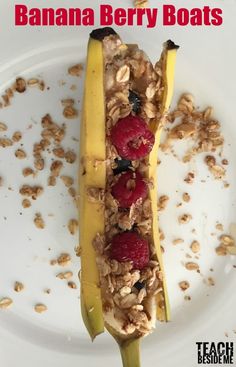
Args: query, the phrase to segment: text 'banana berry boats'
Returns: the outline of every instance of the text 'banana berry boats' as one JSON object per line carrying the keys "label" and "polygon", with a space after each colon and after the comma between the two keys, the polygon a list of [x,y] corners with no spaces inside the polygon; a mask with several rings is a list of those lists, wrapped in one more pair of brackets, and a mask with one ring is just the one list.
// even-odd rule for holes
{"label": "text 'banana berry boats'", "polygon": [[81,129],[80,172],[80,213],[81,277],[81,305],[83,319],[92,339],[104,331],[104,326],[113,336],[120,346],[123,363],[126,367],[139,367],[139,339],[153,331],[156,319],[169,321],[169,307],[159,239],[157,208],[157,182],[156,177],[157,153],[161,131],[173,92],[174,70],[177,46],[171,41],[166,42],[159,62],[153,67],[146,54],[135,45],[125,45],[111,27],[95,30],[91,33],[88,48],[83,110],[83,117]]}

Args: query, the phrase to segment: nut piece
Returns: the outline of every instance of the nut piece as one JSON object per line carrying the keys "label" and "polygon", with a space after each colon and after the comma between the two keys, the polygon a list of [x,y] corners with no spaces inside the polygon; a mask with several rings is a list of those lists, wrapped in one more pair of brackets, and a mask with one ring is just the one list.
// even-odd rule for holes
{"label": "nut piece", "polygon": [[76,154],[72,151],[67,151],[65,154],[65,158],[67,163],[73,164],[76,160]]}
{"label": "nut piece", "polygon": [[57,177],[58,177],[63,166],[63,163],[61,161],[55,160],[57,161],[54,161],[51,165],[50,169],[52,174],[52,176]]}
{"label": "nut piece", "polygon": [[15,282],[14,289],[16,292],[22,292],[20,291],[24,290],[24,285],[20,282]]}
{"label": "nut piece", "polygon": [[194,270],[199,270],[199,265],[197,263],[193,262],[187,262],[185,265],[186,269],[191,271]]}
{"label": "nut piece", "polygon": [[219,223],[217,223],[215,227],[217,230],[222,231],[224,230],[223,224]]}
{"label": "nut piece", "polygon": [[75,219],[71,219],[68,224],[68,228],[70,233],[73,235],[75,235],[78,229],[78,227],[79,225],[77,220]]}
{"label": "nut piece", "polygon": [[20,149],[17,149],[15,152],[15,156],[19,159],[25,159],[26,158],[26,154],[24,150]]}
{"label": "nut piece", "polygon": [[183,291],[187,290],[190,286],[190,285],[188,281],[181,281],[180,283],[179,281],[179,286],[182,291]]}
{"label": "nut piece", "polygon": [[66,279],[70,279],[73,275],[74,274],[70,271],[66,271],[68,272],[62,272],[56,275],[56,277],[63,280]]}
{"label": "nut piece", "polygon": [[22,138],[22,133],[18,131],[14,132],[14,133],[12,137],[12,140],[15,142],[19,142]]}
{"label": "nut piece", "polygon": [[191,249],[193,253],[198,253],[200,250],[200,246],[199,242],[195,240],[195,241],[192,242],[190,246]]}
{"label": "nut piece", "polygon": [[192,218],[191,214],[182,214],[184,215],[180,215],[178,218],[179,223],[181,224],[185,224],[189,222]]}
{"label": "nut piece", "polygon": [[190,195],[186,192],[184,193],[183,193],[182,197],[183,201],[188,202],[190,201]]}
{"label": "nut piece", "polygon": [[68,283],[68,287],[72,289],[77,289],[77,284],[76,286],[75,282],[71,281],[69,282]]}
{"label": "nut piece", "polygon": [[1,299],[0,300],[0,309],[5,309],[9,308],[12,304],[13,303],[12,299],[8,298],[3,298]]}
{"label": "nut piece", "polygon": [[66,266],[67,265],[71,262],[71,258],[69,254],[67,253],[62,253],[57,259],[57,261],[58,265],[62,266]]}
{"label": "nut piece", "polygon": [[73,185],[74,181],[74,179],[68,176],[60,176],[60,177],[67,188],[68,187],[69,187]]}
{"label": "nut piece", "polygon": [[46,311],[47,311],[47,306],[43,304],[36,304],[34,308],[36,312],[41,314],[42,313]]}
{"label": "nut piece", "polygon": [[15,90],[20,93],[26,92],[25,91],[27,86],[26,83],[25,79],[24,79],[20,77],[16,79],[15,86]]}
{"label": "nut piece", "polygon": [[45,223],[40,213],[36,213],[34,220],[34,222],[35,226],[39,229],[44,229],[45,227]]}
{"label": "nut piece", "polygon": [[31,203],[30,200],[26,199],[23,199],[22,204],[23,208],[27,208],[31,207]]}
{"label": "nut piece", "polygon": [[82,75],[83,69],[83,65],[81,64],[78,64],[74,65],[68,69],[68,72],[70,75],[80,77]]}
{"label": "nut piece", "polygon": [[169,200],[169,197],[167,195],[163,195],[159,198],[158,205],[158,210],[161,211],[165,209]]}

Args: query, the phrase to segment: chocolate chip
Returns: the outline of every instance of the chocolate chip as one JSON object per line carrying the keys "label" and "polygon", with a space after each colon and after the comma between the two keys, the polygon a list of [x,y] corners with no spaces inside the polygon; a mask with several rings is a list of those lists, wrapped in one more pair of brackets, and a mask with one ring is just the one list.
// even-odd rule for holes
{"label": "chocolate chip", "polygon": [[139,98],[138,94],[130,90],[129,93],[129,101],[132,106],[132,110],[134,113],[138,113],[140,112],[141,102],[140,98]]}
{"label": "chocolate chip", "polygon": [[139,281],[135,283],[134,286],[138,291],[139,289],[139,291],[145,287],[145,283],[143,282],[139,282]]}
{"label": "chocolate chip", "polygon": [[115,159],[115,162],[117,166],[113,170],[114,175],[120,174],[122,172],[126,171],[132,167],[132,164],[130,160],[120,159]]}
{"label": "chocolate chip", "polygon": [[93,30],[90,34],[90,37],[96,40],[102,41],[105,37],[107,37],[111,35],[115,35],[117,34],[114,30],[113,28],[109,27],[103,27],[105,28],[101,28]]}

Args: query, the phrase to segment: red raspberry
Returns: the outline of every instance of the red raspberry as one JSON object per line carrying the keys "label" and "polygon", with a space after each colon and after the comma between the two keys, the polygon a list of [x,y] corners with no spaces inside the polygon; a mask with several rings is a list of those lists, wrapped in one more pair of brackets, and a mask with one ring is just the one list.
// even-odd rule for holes
{"label": "red raspberry", "polygon": [[120,119],[112,129],[111,132],[111,139],[112,143],[116,148],[120,156],[125,159],[133,160],[140,159],[148,155],[152,149],[155,141],[155,138],[152,132],[149,130],[147,125],[144,120],[137,116],[130,116]]}
{"label": "red raspberry", "polygon": [[137,234],[136,232],[124,232],[116,235],[112,238],[111,247],[111,258],[116,260],[120,262],[132,261],[133,265],[133,269],[143,269],[148,264],[149,260],[149,249],[148,242]]}
{"label": "red raspberry", "polygon": [[121,175],[117,182],[112,188],[112,194],[117,201],[118,201],[121,208],[129,208],[133,204],[140,198],[144,200],[147,196],[148,192],[148,187],[146,183],[143,179],[139,172],[128,171]]}

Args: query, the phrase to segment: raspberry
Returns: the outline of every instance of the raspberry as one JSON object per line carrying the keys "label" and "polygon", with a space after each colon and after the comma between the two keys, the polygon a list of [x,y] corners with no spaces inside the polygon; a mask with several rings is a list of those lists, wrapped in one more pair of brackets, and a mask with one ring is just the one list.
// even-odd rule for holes
{"label": "raspberry", "polygon": [[112,129],[111,132],[111,139],[112,143],[116,148],[120,156],[125,159],[134,160],[143,158],[150,153],[154,144],[155,140],[153,133],[149,130],[147,125],[144,120],[137,116],[130,116],[120,119]]}
{"label": "raspberry", "polygon": [[132,204],[136,203],[137,200],[141,198],[144,200],[147,196],[148,192],[148,188],[146,183],[143,179],[139,172],[128,171],[121,175],[117,182],[112,188],[112,194],[117,201],[118,201],[121,208],[129,208]]}
{"label": "raspberry", "polygon": [[132,261],[133,265],[133,269],[143,269],[148,264],[149,260],[149,249],[148,242],[137,234],[136,232],[124,232],[115,235],[112,239],[111,246],[111,258],[116,260],[120,262]]}

